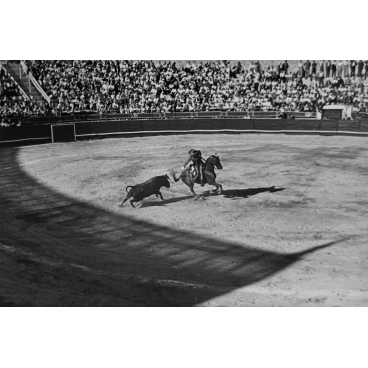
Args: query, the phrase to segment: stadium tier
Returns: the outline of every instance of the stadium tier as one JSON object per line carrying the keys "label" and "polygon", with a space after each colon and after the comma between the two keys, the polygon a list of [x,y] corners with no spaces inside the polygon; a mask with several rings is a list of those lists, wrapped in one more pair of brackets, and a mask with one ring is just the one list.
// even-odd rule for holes
{"label": "stadium tier", "polygon": [[0,127],[7,127],[13,124],[19,124],[18,120],[27,117],[35,116],[37,117],[45,115],[46,111],[32,99],[32,96],[29,97],[21,88],[14,78],[8,74],[5,68],[1,67],[0,72]]}
{"label": "stadium tier", "polygon": [[20,96],[10,102],[10,93],[14,93],[14,88],[6,76],[6,68],[1,69],[5,77],[1,79],[0,100],[1,98],[0,114],[2,119],[18,117],[71,115],[76,116],[102,116],[116,115],[134,117],[162,116],[172,114],[189,113],[194,117],[204,113],[216,112],[239,113],[240,117],[251,116],[255,117],[257,113],[270,113],[275,117],[282,115],[285,111],[294,112],[294,116],[312,117],[326,105],[337,104],[352,105],[362,113],[366,113],[368,104],[367,83],[368,61],[310,61],[291,62],[251,61],[247,62],[213,61],[79,61],[26,61],[19,64],[20,73],[24,73],[31,78],[44,98],[43,106]]}

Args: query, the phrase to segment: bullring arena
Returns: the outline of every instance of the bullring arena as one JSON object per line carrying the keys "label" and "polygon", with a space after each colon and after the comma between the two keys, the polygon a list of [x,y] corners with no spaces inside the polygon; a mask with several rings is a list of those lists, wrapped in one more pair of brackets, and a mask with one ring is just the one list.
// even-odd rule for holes
{"label": "bullring arena", "polygon": [[[367,250],[368,232],[368,154],[367,137],[348,136],[263,134],[180,134],[131,137],[1,148],[0,200],[1,222],[0,306],[368,306],[368,254]],[[179,173],[190,148],[200,149],[205,158],[215,153],[219,155],[224,170],[216,171],[218,181],[223,185],[223,194],[211,194],[209,185],[194,187],[201,199],[194,201],[188,188],[181,182],[162,189],[163,201],[153,196],[145,199],[136,210],[127,202],[123,208],[118,206],[126,195],[125,186],[143,182],[153,176],[168,174],[172,168]]]}

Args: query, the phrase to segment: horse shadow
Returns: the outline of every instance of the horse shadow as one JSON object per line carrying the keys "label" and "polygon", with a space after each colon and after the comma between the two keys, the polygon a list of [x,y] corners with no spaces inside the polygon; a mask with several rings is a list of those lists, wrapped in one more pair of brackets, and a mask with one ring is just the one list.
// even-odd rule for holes
{"label": "horse shadow", "polygon": [[245,199],[258,194],[266,192],[273,193],[285,190],[287,188],[276,188],[274,185],[270,187],[249,188],[245,189],[235,189],[223,190],[222,194],[225,198],[232,199],[243,198]]}
{"label": "horse shadow", "polygon": [[[245,199],[258,194],[266,192],[273,193],[285,190],[287,188],[277,188],[274,186],[269,187],[252,188],[242,189],[235,189],[223,190],[222,194],[217,194],[210,190],[208,190],[200,194],[200,199],[204,199],[208,197],[216,195],[220,195],[228,199],[238,199],[242,198]],[[193,199],[192,194],[187,196],[177,197],[161,201],[161,202],[145,202],[141,205],[145,207],[150,207],[163,206],[187,200]]]}

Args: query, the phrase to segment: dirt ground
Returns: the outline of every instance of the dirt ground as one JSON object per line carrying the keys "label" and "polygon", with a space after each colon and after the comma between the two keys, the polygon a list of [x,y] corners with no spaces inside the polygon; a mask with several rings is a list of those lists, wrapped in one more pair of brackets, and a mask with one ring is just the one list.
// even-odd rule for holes
{"label": "dirt ground", "polygon": [[[54,144],[0,149],[1,184],[0,205],[0,306],[368,306],[368,139],[363,137],[247,134],[237,135],[213,134],[95,140],[64,144]],[[194,188],[202,199],[193,201],[189,188],[180,182],[162,190],[164,202],[154,196],[144,200],[139,208],[133,209],[128,202],[121,208],[117,206],[126,196],[125,187],[143,182],[153,176],[165,174],[173,167],[178,174],[190,148],[201,149],[204,158],[216,152],[220,157],[224,170],[217,171],[217,179],[223,186],[223,195],[211,195],[209,186]]]}

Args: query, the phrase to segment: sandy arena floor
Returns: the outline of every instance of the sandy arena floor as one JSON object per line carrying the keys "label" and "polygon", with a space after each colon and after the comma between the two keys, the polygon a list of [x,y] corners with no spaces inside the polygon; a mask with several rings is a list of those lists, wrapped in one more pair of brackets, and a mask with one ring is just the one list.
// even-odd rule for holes
{"label": "sandy arena floor", "polygon": [[[245,134],[241,135],[193,135],[99,140],[73,143],[0,149],[0,215],[0,306],[341,306],[368,306],[368,139],[359,137],[268,135]],[[216,173],[224,189],[223,195],[209,195],[210,186],[194,188],[203,198],[194,202],[188,187],[180,182],[162,190],[164,202],[154,196],[144,200],[139,209],[133,209],[128,201],[122,209],[116,205],[126,196],[125,187],[142,182],[153,176],[165,174],[173,167],[178,173],[190,148],[200,148],[205,157],[218,152],[224,169]]]}

